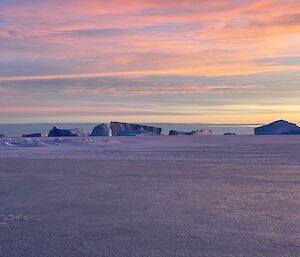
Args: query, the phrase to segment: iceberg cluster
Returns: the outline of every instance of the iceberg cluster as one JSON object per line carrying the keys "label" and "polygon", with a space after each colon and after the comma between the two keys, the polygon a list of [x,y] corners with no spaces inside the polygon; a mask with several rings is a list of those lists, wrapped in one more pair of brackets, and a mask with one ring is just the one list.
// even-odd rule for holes
{"label": "iceberg cluster", "polygon": [[[124,136],[162,136],[162,128],[153,126],[137,124],[121,122],[111,121],[110,124],[103,123],[98,125],[94,127],[91,133],[89,133],[82,129],[76,128],[68,129],[70,128],[61,128],[55,124],[49,132],[40,132],[23,134],[22,138],[36,138],[59,137],[89,137],[87,136],[96,137]],[[189,132],[185,132],[173,130],[169,131],[169,135],[205,135],[211,135],[213,131],[206,129],[200,129]],[[5,136],[0,133],[0,137],[5,137]]]}

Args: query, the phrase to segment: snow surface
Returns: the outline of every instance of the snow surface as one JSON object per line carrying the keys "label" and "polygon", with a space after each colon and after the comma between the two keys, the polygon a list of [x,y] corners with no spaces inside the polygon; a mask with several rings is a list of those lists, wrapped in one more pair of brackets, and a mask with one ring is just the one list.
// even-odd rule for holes
{"label": "snow surface", "polygon": [[237,136],[233,137],[217,136],[178,136],[174,137],[166,136],[149,137],[73,137],[51,138],[6,138],[0,139],[0,157],[10,157],[60,159],[112,160],[183,160],[198,161],[212,163],[226,163],[237,162],[277,164],[300,164],[300,136]]}
{"label": "snow surface", "polygon": [[297,257],[300,251],[300,136],[209,136],[197,137],[183,136],[167,137],[58,138],[0,138],[0,257],[104,256],[199,257],[257,257]]}

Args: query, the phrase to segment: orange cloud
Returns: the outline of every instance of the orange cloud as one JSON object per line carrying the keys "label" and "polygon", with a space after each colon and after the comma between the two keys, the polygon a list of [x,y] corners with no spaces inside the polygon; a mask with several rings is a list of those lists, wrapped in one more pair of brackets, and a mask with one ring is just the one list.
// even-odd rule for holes
{"label": "orange cloud", "polygon": [[[189,0],[183,1],[159,0],[128,0],[125,5],[123,0],[99,1],[95,0],[37,1],[16,1],[12,3],[0,3],[0,13],[1,19],[0,34],[1,42],[0,83],[1,101],[12,92],[5,90],[1,90],[1,86],[14,82],[32,82],[37,88],[50,81],[70,80],[107,77],[136,78],[146,76],[167,75],[235,76],[250,74],[259,75],[265,73],[269,73],[269,77],[283,71],[299,71],[300,67],[298,61],[300,49],[300,3],[292,0],[253,0],[235,1],[231,0],[209,1]],[[147,84],[121,88],[93,88],[68,86],[67,81],[62,90],[66,93],[79,96],[84,95],[85,102],[89,102],[92,96],[104,94],[115,96],[117,103],[122,95],[128,96],[161,95],[205,94],[212,93],[222,99],[221,93],[254,92],[263,97],[272,91],[279,98],[278,88],[272,88],[272,80],[268,85],[268,90],[253,86],[254,82],[248,88],[243,85],[235,88],[214,86],[200,87],[186,83],[180,88],[173,85],[152,87]],[[290,99],[299,92],[294,88],[288,90]],[[16,95],[16,101],[22,102],[22,89]],[[295,58],[293,62],[282,60],[288,57]],[[224,117],[242,117],[223,113]],[[289,75],[285,75],[286,79],[285,88],[288,84]],[[24,113],[34,111],[24,107]],[[276,60],[272,62],[260,61],[267,59]],[[234,113],[238,108],[231,107]],[[50,112],[48,108],[40,110]],[[18,110],[11,108],[11,113]],[[35,101],[33,97],[27,101]],[[291,114],[290,109],[285,110]]]}
{"label": "orange cloud", "polygon": [[63,91],[64,93],[75,94],[89,94],[96,95],[94,94],[109,95],[137,95],[160,94],[190,94],[197,93],[195,94],[204,93],[218,93],[220,94],[228,92],[240,92],[251,91],[251,89],[255,91],[256,87],[250,86],[242,86],[238,87],[234,86],[197,86],[185,85],[181,87],[179,86],[163,86],[155,87],[151,86],[135,87],[121,87],[116,88],[112,87],[100,87],[92,88],[81,86],[74,86],[66,87]]}

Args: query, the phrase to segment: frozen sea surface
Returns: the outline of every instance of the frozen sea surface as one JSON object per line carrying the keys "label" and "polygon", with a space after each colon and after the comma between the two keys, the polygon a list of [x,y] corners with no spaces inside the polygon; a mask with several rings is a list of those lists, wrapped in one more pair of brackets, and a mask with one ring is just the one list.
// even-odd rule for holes
{"label": "frozen sea surface", "polygon": [[198,257],[257,257],[300,257],[300,136],[204,136],[202,137],[131,137],[109,138],[54,138],[34,139],[12,138],[0,139],[0,257],[6,257],[101,256]]}

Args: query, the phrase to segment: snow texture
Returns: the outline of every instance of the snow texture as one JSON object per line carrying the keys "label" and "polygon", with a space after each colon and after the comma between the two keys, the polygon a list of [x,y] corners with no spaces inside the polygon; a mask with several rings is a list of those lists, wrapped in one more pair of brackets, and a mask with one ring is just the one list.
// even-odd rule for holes
{"label": "snow texture", "polygon": [[0,257],[54,257],[87,257],[105,256],[114,257],[287,257],[298,257],[300,252],[300,136],[216,136],[194,137],[179,136],[173,137],[154,137],[48,138],[9,138],[0,139],[0,233]]}

